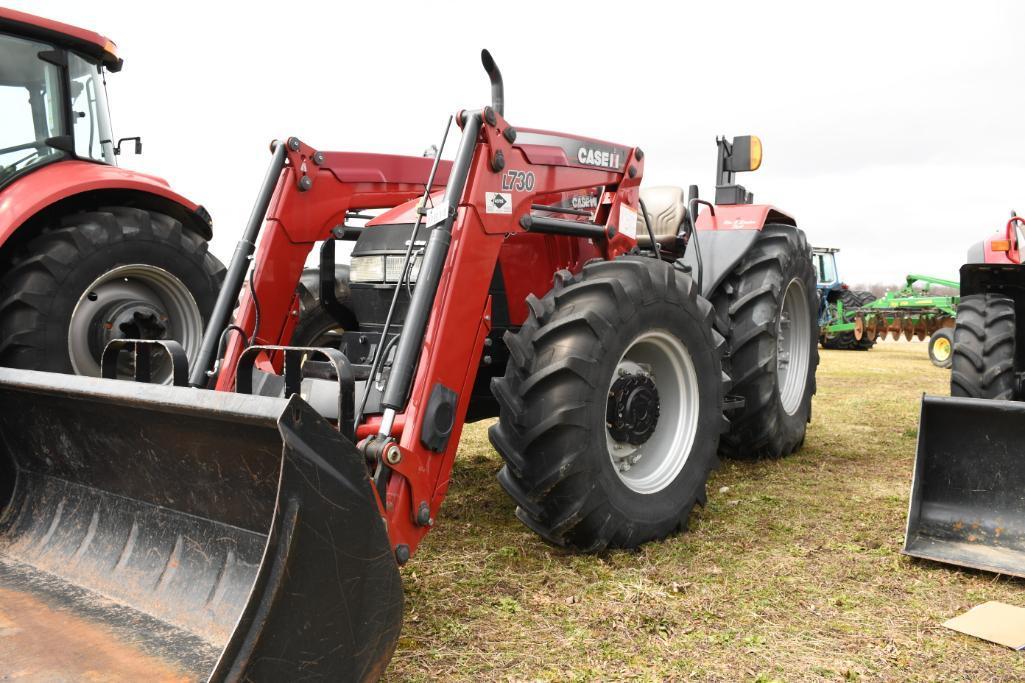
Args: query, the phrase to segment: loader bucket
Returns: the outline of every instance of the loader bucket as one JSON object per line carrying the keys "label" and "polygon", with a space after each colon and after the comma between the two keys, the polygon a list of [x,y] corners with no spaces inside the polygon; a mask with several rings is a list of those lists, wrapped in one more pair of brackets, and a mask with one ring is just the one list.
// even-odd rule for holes
{"label": "loader bucket", "polygon": [[289,400],[0,368],[0,679],[157,681],[226,680],[365,680],[378,678],[393,652],[401,624],[402,600],[400,577],[362,457],[353,446],[297,396]]}
{"label": "loader bucket", "polygon": [[924,396],[923,400],[904,552],[911,556],[1025,578],[1025,403],[1001,400]]}

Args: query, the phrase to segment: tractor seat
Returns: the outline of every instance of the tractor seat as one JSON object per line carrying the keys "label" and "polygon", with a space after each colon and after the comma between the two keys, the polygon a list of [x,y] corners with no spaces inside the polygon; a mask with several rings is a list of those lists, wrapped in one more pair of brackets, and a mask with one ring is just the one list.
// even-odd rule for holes
{"label": "tractor seat", "polygon": [[[669,250],[675,249],[675,241],[687,211],[687,203],[684,189],[675,185],[640,188],[640,198],[647,211],[655,237],[660,246]],[[643,215],[639,211],[636,229],[636,241],[641,248],[651,248],[651,241]]]}

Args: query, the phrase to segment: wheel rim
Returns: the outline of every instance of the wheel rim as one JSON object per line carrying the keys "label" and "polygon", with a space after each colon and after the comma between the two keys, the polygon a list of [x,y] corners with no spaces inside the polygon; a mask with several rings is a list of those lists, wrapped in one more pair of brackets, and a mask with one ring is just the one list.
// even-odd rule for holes
{"label": "wheel rim", "polygon": [[803,401],[808,374],[810,344],[808,331],[809,315],[804,285],[800,280],[794,279],[788,284],[781,306],[777,329],[777,380],[781,403],[785,412],[789,415],[795,414]]}
{"label": "wheel rim", "polygon": [[943,336],[938,336],[933,343],[933,356],[939,361],[945,361],[950,358],[952,349],[949,339]]}
{"label": "wheel rim", "polygon": [[[609,385],[605,430],[608,453],[618,477],[631,490],[644,494],[656,493],[672,483],[686,464],[692,450],[697,429],[699,413],[699,387],[693,362],[685,346],[677,337],[666,331],[657,330],[644,333],[634,340],[620,359]],[[638,402],[655,398],[655,416],[639,417],[640,409],[635,410],[631,441],[623,438],[626,428],[623,423],[610,421],[617,409],[627,405],[634,408],[629,399],[622,401],[624,390],[631,391]],[[623,418],[629,424],[630,416]]]}
{"label": "wheel rim", "polygon": [[[71,365],[77,375],[100,376],[100,358],[107,341],[120,338],[172,339],[180,342],[191,360],[197,355],[203,332],[203,319],[197,303],[187,287],[174,275],[154,265],[135,264],[117,267],[101,275],[83,292],[72,313],[68,330],[68,346]],[[154,382],[169,383],[172,377],[169,360],[160,352],[153,355],[152,377]],[[126,354],[122,354],[119,364],[119,374],[130,373],[132,368]]]}

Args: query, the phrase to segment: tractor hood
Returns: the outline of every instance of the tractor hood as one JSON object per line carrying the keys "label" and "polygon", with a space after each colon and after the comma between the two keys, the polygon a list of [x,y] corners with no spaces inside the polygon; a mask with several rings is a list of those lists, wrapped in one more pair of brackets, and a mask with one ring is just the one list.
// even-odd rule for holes
{"label": "tractor hood", "polygon": [[[384,225],[404,224],[411,225],[416,222],[417,208],[420,206],[421,198],[417,198],[397,206],[379,215],[367,223],[366,228]],[[431,194],[428,208],[435,207],[441,204],[444,194],[444,190],[440,190]]]}

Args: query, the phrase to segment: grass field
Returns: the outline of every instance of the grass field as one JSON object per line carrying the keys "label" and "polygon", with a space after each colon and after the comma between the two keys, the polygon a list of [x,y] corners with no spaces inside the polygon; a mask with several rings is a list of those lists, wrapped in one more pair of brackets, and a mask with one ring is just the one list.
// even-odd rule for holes
{"label": "grass field", "polygon": [[708,506],[693,515],[689,532],[635,551],[580,557],[549,546],[519,524],[494,476],[502,464],[486,438],[486,422],[466,429],[448,497],[435,529],[405,569],[406,617],[403,634],[389,673],[389,680],[542,681],[651,680],[791,681],[814,680],[1025,680],[1025,656],[946,630],[939,624],[971,606],[992,599],[1025,606],[1025,582],[910,560],[901,554],[921,392],[947,394],[948,372],[931,366],[923,343],[887,342],[868,352],[823,352],[812,422],[803,451],[780,461],[726,462],[710,481]]}

